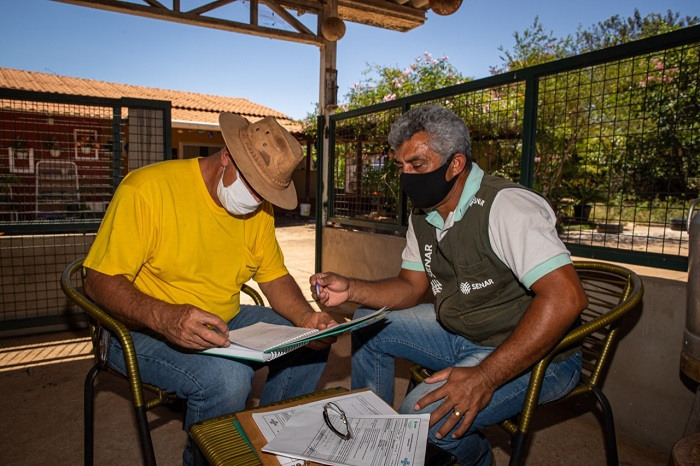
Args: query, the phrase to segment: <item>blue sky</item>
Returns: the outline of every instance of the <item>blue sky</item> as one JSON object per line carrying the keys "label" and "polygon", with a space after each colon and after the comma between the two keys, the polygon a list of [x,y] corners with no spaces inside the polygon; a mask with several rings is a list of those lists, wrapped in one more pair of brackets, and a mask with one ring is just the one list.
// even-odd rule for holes
{"label": "blue sky", "polygon": [[[0,18],[0,66],[122,83],[246,98],[252,101],[278,110],[294,118],[302,118],[313,111],[318,95],[320,53],[318,47],[144,18],[43,0],[3,0]],[[509,49],[514,44],[513,33],[527,28],[538,15],[545,28],[559,36],[574,33],[580,24],[585,28],[616,14],[624,17],[631,16],[636,6],[643,15],[653,12],[664,13],[669,9],[683,15],[700,16],[700,0],[556,0],[503,1],[485,0],[464,0],[457,13],[446,17],[429,12],[424,25],[406,33],[349,23],[345,37],[338,44],[337,58],[339,101],[370,64],[406,67],[426,51],[437,57],[447,55],[451,63],[464,75],[476,78],[488,76],[490,66],[500,65],[499,45]],[[183,10],[203,3],[182,0]],[[246,4],[237,3],[229,8],[245,8]]]}

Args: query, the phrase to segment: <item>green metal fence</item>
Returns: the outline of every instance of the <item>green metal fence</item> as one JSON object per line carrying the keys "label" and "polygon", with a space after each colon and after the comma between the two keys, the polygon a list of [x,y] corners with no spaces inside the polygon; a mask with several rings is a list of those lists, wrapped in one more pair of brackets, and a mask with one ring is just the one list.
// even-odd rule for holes
{"label": "green metal fence", "polygon": [[0,331],[17,331],[30,327],[73,324],[82,320],[82,313],[67,301],[60,288],[59,277],[66,266],[75,259],[86,255],[116,187],[129,170],[170,157],[170,102],[135,99],[107,99],[28,92],[0,88]]}
{"label": "green metal fence", "polygon": [[700,185],[700,25],[663,35],[446,88],[331,116],[330,122],[329,187],[328,221],[338,226],[392,234],[405,233],[410,205],[400,190],[387,141],[389,126],[402,112],[415,105],[438,104],[450,108],[464,120],[471,131],[473,156],[477,164],[488,172],[501,175],[544,193],[558,215],[560,236],[574,255],[680,270],[687,270],[688,239],[684,224],[690,201],[698,196]]}

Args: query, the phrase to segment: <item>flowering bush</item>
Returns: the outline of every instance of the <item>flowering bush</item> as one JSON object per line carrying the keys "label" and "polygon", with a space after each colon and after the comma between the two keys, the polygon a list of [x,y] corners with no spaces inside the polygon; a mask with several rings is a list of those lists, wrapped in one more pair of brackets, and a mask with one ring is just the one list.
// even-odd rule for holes
{"label": "flowering bush", "polygon": [[449,58],[445,55],[435,59],[427,50],[409,66],[404,68],[375,65],[367,69],[363,73],[367,78],[363,81],[354,83],[345,97],[347,103],[342,107],[348,110],[388,101],[453,85],[462,83],[470,79],[463,77],[449,62]]}
{"label": "flowering bush", "polygon": [[[449,62],[449,58],[445,55],[434,59],[429,52],[424,52],[421,56],[417,57],[409,67],[392,67],[377,65],[370,66],[361,73],[366,79],[354,83],[344,97],[338,108],[338,112],[344,112],[378,103],[392,101],[403,97],[462,83],[470,80],[457,71]],[[304,132],[311,135],[315,135],[318,109],[312,114],[308,114],[304,121]]]}

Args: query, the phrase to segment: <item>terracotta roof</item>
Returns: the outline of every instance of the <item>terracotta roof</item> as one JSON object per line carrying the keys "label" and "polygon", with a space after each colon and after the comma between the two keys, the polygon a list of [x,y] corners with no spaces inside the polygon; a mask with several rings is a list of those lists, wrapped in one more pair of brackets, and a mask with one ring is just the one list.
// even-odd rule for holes
{"label": "terracotta roof", "polygon": [[273,116],[286,128],[293,133],[301,130],[301,124],[294,121],[288,116],[280,112],[239,97],[229,97],[116,83],[44,73],[6,68],[0,68],[0,88],[5,88],[40,92],[110,98],[120,98],[124,97],[170,101],[172,106],[171,111],[172,124],[174,128],[192,125],[218,125],[218,114],[224,111],[240,114],[252,122],[266,116]]}

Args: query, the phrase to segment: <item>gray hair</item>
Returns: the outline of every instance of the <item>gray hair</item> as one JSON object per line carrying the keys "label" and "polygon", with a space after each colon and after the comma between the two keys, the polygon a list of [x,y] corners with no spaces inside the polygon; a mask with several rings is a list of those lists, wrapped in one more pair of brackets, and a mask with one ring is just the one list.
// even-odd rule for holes
{"label": "gray hair", "polygon": [[423,131],[427,133],[430,139],[428,143],[431,149],[438,153],[443,164],[455,153],[462,153],[466,156],[468,167],[472,163],[471,146],[468,128],[461,118],[447,108],[435,105],[422,105],[411,109],[399,117],[392,125],[388,137],[389,144],[396,150],[405,142],[416,134]]}

